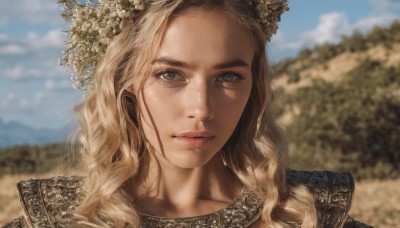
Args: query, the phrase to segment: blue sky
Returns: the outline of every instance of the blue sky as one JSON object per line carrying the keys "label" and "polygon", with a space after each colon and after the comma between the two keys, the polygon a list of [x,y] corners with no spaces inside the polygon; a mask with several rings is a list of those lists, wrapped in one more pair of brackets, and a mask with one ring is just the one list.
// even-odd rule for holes
{"label": "blue sky", "polygon": [[[71,88],[70,72],[64,72],[64,68],[57,65],[57,60],[60,56],[63,49],[63,42],[65,38],[61,32],[68,25],[62,21],[56,0],[0,0],[0,118],[4,121],[17,121],[36,128],[62,128],[71,122],[73,118],[73,104],[84,96],[81,92]],[[289,4],[290,11],[283,15],[279,31],[269,45],[268,53],[273,63],[283,58],[295,55],[302,48],[306,46],[311,47],[318,43],[331,42],[338,42],[341,36],[352,34],[355,30],[366,32],[375,25],[387,25],[396,19],[400,20],[400,0],[337,0],[333,1],[313,0],[291,0]]]}

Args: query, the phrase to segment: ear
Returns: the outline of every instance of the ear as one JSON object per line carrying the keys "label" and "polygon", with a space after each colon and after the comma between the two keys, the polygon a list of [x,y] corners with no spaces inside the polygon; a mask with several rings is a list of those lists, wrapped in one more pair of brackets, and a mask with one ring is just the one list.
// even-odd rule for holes
{"label": "ear", "polygon": [[129,86],[126,90],[126,92],[127,92],[134,96],[136,95],[136,91],[133,84]]}
{"label": "ear", "polygon": [[124,97],[128,103],[136,103],[136,96],[130,89],[129,91],[128,89],[124,91],[123,94]]}

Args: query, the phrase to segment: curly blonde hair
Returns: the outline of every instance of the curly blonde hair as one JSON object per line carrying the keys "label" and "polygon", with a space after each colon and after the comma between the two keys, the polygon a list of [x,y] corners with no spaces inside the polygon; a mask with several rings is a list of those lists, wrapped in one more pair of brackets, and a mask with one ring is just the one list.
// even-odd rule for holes
{"label": "curly blonde hair", "polygon": [[134,84],[142,86],[150,72],[149,64],[160,46],[164,32],[173,18],[178,16],[186,9],[195,7],[201,9],[214,9],[233,15],[243,27],[252,34],[256,48],[252,66],[253,82],[250,97],[240,120],[233,133],[221,151],[225,163],[247,188],[255,192],[265,200],[262,213],[263,224],[268,227],[316,227],[316,213],[313,196],[305,186],[291,186],[286,181],[287,146],[282,133],[271,115],[271,110],[273,99],[271,87],[271,73],[265,52],[265,36],[253,10],[242,0],[205,0],[201,1],[191,0],[159,0],[151,2],[136,23],[126,24],[121,33],[111,41],[104,57],[99,64],[95,73],[95,87],[80,104],[75,107],[80,126],[81,141],[83,145],[82,156],[87,168],[85,187],[86,194],[77,212],[80,222],[96,227],[105,227],[112,226],[106,222],[111,221],[113,226],[122,227],[129,225],[137,228],[140,224],[140,218],[133,204],[134,200],[128,191],[137,180],[146,174],[149,160],[145,143],[145,137],[140,127],[140,111],[136,104],[136,100],[127,92],[130,85]]}

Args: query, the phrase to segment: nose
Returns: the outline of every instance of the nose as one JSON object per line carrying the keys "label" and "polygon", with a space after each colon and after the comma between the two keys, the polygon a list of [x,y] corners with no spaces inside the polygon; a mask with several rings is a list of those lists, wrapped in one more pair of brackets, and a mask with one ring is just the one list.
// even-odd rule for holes
{"label": "nose", "polygon": [[198,80],[188,87],[187,102],[188,102],[187,107],[188,107],[187,112],[187,117],[201,121],[209,120],[214,118],[214,111],[212,103],[213,103],[212,92],[212,88],[208,84],[206,80]]}

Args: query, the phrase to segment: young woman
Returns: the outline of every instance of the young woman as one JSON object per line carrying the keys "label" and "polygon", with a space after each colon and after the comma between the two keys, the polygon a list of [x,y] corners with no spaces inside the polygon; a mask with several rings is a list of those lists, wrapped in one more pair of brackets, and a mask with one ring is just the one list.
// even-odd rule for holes
{"label": "young woman", "polygon": [[26,217],[12,221],[8,226],[23,227],[28,225],[35,227],[220,227],[316,227],[362,226],[347,217],[353,188],[352,177],[344,173],[286,171],[287,154],[285,142],[279,129],[271,116],[272,97],[271,77],[265,53],[265,45],[276,30],[280,15],[287,9],[286,1],[200,0],[103,0],[97,7],[79,4],[71,0],[58,0],[66,4],[65,15],[72,17],[71,36],[64,62],[75,70],[76,86],[88,91],[85,99],[76,109],[80,125],[83,161],[87,168],[87,177],[57,178],[24,182],[18,185]]}

